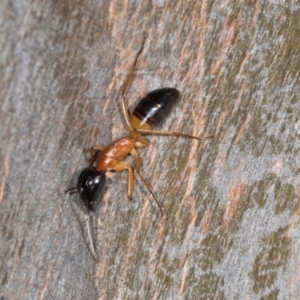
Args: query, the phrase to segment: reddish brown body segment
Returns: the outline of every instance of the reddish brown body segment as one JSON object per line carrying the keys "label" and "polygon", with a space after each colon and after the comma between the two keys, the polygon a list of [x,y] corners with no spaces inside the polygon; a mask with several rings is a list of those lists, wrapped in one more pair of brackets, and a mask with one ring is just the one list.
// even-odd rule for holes
{"label": "reddish brown body segment", "polygon": [[128,137],[124,137],[116,141],[106,148],[98,155],[96,162],[96,167],[97,171],[105,171],[114,170],[116,165],[118,161],[123,160],[124,157],[131,153],[134,147],[134,142],[135,142],[132,138]]}

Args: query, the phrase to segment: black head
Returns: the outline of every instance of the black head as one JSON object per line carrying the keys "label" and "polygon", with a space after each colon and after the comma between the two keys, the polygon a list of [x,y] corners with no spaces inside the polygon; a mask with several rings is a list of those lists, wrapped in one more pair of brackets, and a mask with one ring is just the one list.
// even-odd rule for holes
{"label": "black head", "polygon": [[79,193],[83,204],[90,212],[94,212],[100,204],[101,200],[101,196],[104,190],[106,180],[105,173],[97,171],[95,168],[90,166],[85,169],[80,173],[77,184],[77,190]]}

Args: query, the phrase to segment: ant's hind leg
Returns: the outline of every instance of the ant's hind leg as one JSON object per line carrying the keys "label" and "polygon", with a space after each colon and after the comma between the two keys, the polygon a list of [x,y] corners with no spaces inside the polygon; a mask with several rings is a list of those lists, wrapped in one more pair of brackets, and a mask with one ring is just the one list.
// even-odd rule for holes
{"label": "ant's hind leg", "polygon": [[135,58],[134,62],[126,79],[124,85],[122,89],[121,97],[121,101],[123,113],[126,120],[126,122],[130,130],[133,130],[133,128],[131,124],[130,117],[128,112],[128,108],[125,97],[126,97],[128,91],[132,83],[135,73],[136,65],[139,57],[142,52],[147,36],[146,32],[144,35],[144,38],[141,46]]}
{"label": "ant's hind leg", "polygon": [[[162,216],[165,214],[163,209],[162,208],[162,207],[155,195],[151,187],[144,177],[143,177],[141,173],[140,174],[141,160],[138,152],[134,147],[133,150],[129,153],[134,157],[135,161],[135,168],[138,175],[142,182],[157,204],[162,214]],[[144,148],[144,145],[143,146]]]}
{"label": "ant's hind leg", "polygon": [[215,136],[213,135],[201,137],[194,136],[187,134],[177,132],[169,131],[150,130],[144,129],[136,129],[135,131],[141,134],[147,134],[158,135],[171,136],[188,138],[200,140],[204,140],[207,139],[212,138]]}
{"label": "ant's hind leg", "polygon": [[147,36],[146,32],[144,35],[144,38],[141,46],[135,58],[134,62],[126,79],[122,90],[122,96],[124,96],[125,97],[130,87],[134,77],[135,73],[136,65],[139,57],[142,52]]}

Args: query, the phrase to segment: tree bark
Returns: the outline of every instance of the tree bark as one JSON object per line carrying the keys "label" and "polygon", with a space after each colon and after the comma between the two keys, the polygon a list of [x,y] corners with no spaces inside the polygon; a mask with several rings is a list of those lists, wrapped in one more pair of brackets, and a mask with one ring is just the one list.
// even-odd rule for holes
{"label": "tree bark", "polygon": [[[90,0],[68,1],[4,0],[0,2],[1,121],[0,134],[2,142],[0,148],[1,173],[0,190],[0,299],[11,299],[298,299],[300,294],[299,256],[300,240],[299,196],[300,168],[299,145],[299,100],[300,80],[299,5],[294,1],[286,1],[281,4],[273,1],[94,1]],[[214,135],[213,139],[201,141],[173,137],[147,136],[150,146],[140,151],[143,163],[142,172],[167,214],[164,218],[142,183],[136,177],[133,201],[127,200],[127,172],[108,173],[107,189],[99,209],[93,216],[93,236],[100,262],[93,260],[78,195],[66,196],[63,191],[75,185],[80,172],[88,163],[88,149],[96,144],[107,145],[128,133],[120,102],[121,89],[143,39],[144,33],[148,35],[143,51],[139,59],[136,74],[126,99],[131,107],[149,91],[164,87],[175,87],[181,91],[181,101],[160,128],[199,136]]]}

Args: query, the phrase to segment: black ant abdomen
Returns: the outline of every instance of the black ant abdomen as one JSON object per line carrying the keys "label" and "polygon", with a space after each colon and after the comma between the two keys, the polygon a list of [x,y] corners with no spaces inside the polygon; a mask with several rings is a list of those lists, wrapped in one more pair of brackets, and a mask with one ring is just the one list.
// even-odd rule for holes
{"label": "black ant abdomen", "polygon": [[[134,128],[141,128],[145,124],[151,125],[151,128],[155,127],[165,120],[170,113],[172,109],[177,103],[179,99],[180,93],[177,89],[173,88],[162,88],[153,91],[149,93],[143,98],[139,102],[133,111],[131,116],[132,122],[140,123]],[[139,120],[134,120],[136,118]]]}

